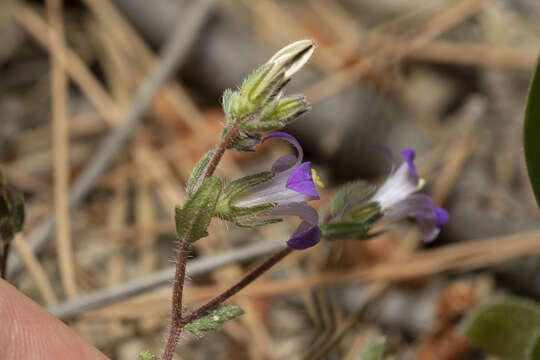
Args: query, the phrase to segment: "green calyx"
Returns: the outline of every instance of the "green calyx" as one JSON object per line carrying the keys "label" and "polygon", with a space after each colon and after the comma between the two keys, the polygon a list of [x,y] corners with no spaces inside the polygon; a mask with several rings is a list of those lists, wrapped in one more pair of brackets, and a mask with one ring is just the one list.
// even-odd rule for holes
{"label": "green calyx", "polygon": [[261,216],[274,208],[276,203],[266,203],[259,205],[247,207],[239,207],[234,205],[236,200],[254,187],[267,181],[274,177],[274,173],[268,171],[257,174],[248,176],[235,180],[225,188],[216,206],[214,215],[219,218],[236,223],[240,226],[249,227],[260,226],[279,221],[280,220],[274,219],[259,221],[254,220],[257,216]]}
{"label": "green calyx", "polygon": [[209,225],[217,203],[222,190],[222,183],[220,179],[216,177],[211,177],[204,180],[198,188],[190,197],[183,206],[177,206],[175,209],[175,216],[176,230],[178,238],[190,242],[194,242],[209,235],[206,231]]}
{"label": "green calyx", "polygon": [[17,191],[7,184],[7,182],[0,172],[0,240],[6,242],[10,242],[14,237],[16,233],[21,231],[25,220],[25,209],[22,195]]}
{"label": "green calyx", "polygon": [[321,217],[322,220],[320,226],[324,238],[328,240],[347,239],[355,238],[358,239],[367,239],[373,236],[368,234],[373,224],[383,216],[380,207],[375,203],[370,201],[371,197],[377,189],[365,182],[358,181],[346,184],[339,189],[331,201],[327,215]]}
{"label": "green calyx", "polygon": [[242,121],[241,126],[242,129],[248,131],[259,131],[257,132],[273,131],[281,129],[291,122],[295,120],[303,114],[310,110],[310,106],[305,97],[301,95],[294,95],[292,96],[282,97],[274,100],[265,105],[259,114],[258,121],[254,121],[249,119]]}

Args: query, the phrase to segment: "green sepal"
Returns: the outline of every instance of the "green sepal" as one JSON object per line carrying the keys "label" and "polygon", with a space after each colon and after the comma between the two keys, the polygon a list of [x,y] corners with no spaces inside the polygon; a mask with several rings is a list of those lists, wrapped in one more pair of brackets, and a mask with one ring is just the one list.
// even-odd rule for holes
{"label": "green sepal", "polygon": [[383,337],[378,337],[366,345],[362,350],[360,354],[359,360],[383,360],[383,355],[385,348],[386,339]]}
{"label": "green sepal", "polygon": [[374,203],[367,203],[364,207],[349,212],[339,217],[332,218],[328,221],[325,221],[326,217],[320,217],[324,219],[320,226],[324,238],[328,240],[347,239],[359,239],[366,240],[380,234],[380,231],[376,234],[368,234],[373,224],[383,216],[378,206]]}
{"label": "green sepal", "polygon": [[223,108],[226,120],[226,125],[231,127],[236,117],[237,117],[239,93],[233,91],[229,89],[226,89],[223,94],[222,103]]}
{"label": "green sepal", "polygon": [[249,122],[245,121],[240,124],[242,129],[251,132],[265,132],[277,130],[282,129],[286,124],[283,123],[279,121],[275,121],[253,122]]}
{"label": "green sepal", "polygon": [[176,230],[178,238],[190,242],[194,242],[208,235],[206,231],[209,225],[217,203],[222,190],[222,183],[220,179],[216,177],[211,177],[204,180],[200,186],[196,191],[186,202],[183,206],[176,206],[175,211],[175,216]]}
{"label": "green sepal", "polygon": [[261,141],[261,135],[257,133],[243,132],[239,132],[237,136],[234,137],[228,147],[228,148],[236,150],[242,152],[253,152],[254,150],[253,148],[258,145]]}
{"label": "green sepal", "polygon": [[9,185],[8,185],[6,180],[0,172],[0,240],[6,242],[10,242],[14,237],[16,233],[21,231],[25,220],[25,209],[22,194],[17,191]]}
{"label": "green sepal", "polygon": [[355,207],[362,206],[376,191],[377,187],[364,181],[355,181],[343,185],[336,193],[330,203],[330,212],[333,217],[340,217],[350,211]]}
{"label": "green sepal", "polygon": [[532,301],[516,298],[510,298],[484,306],[474,313],[467,323],[465,333],[471,343],[489,353],[497,356],[504,360],[510,360],[539,359],[529,357],[538,352],[538,335],[540,331],[540,306]]}
{"label": "green sepal", "polygon": [[278,218],[272,218],[270,219],[263,220],[259,221],[243,222],[235,222],[236,225],[240,227],[249,228],[253,228],[276,223],[283,221],[282,219]]}
{"label": "green sepal", "polygon": [[370,226],[361,223],[351,222],[341,222],[337,223],[331,223],[320,225],[320,228],[322,232],[322,236],[326,239],[330,241],[340,239],[365,239],[370,229]]}
{"label": "green sepal", "polygon": [[192,195],[193,191],[198,187],[196,186],[199,180],[204,173],[212,157],[213,157],[215,153],[214,149],[206,153],[198,162],[193,170],[187,183],[186,190],[188,197]]}
{"label": "green sepal", "polygon": [[154,355],[149,351],[146,351],[138,355],[137,360],[156,360],[156,356]]}
{"label": "green sepal", "polygon": [[193,321],[185,326],[185,329],[198,336],[201,332],[212,331],[219,329],[220,325],[226,322],[234,319],[244,314],[244,310],[238,306],[232,305],[220,305],[215,309],[211,311],[205,315]]}
{"label": "green sepal", "polygon": [[286,83],[283,71],[276,73],[273,68],[273,64],[267,63],[262,66],[247,78],[243,84],[238,98],[235,102],[234,110],[237,110],[237,115],[243,117],[248,117],[259,111],[276,96]]}
{"label": "green sepal", "polygon": [[225,187],[215,209],[215,216],[225,220],[235,222],[261,215],[273,209],[277,205],[274,203],[267,203],[255,206],[247,207],[238,207],[234,206],[234,201],[244,193],[253,187],[269,180],[275,176],[273,172],[267,171],[237,179]]}
{"label": "green sepal", "polygon": [[297,118],[301,115],[310,110],[310,105],[304,95],[293,95],[291,96],[282,97],[265,105],[261,112],[260,117],[261,122],[270,121],[278,121],[285,124]]}

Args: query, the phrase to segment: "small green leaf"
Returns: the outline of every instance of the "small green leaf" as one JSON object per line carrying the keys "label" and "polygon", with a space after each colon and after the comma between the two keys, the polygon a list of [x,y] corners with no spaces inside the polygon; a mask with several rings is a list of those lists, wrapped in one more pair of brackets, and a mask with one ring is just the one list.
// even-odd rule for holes
{"label": "small green leaf", "polygon": [[532,342],[529,347],[529,351],[528,360],[536,360],[540,359],[540,330],[538,331],[537,331]]}
{"label": "small green leaf", "polygon": [[540,206],[540,69],[540,60],[537,64],[530,84],[525,112],[523,142],[524,140],[524,151],[529,177],[536,199],[538,205]]}
{"label": "small green leaf", "polygon": [[151,353],[152,352],[146,351],[142,353],[137,357],[137,360],[156,360],[156,357]]}
{"label": "small green leaf", "polygon": [[498,356],[504,360],[518,360],[533,359],[528,357],[532,350],[529,348],[533,347],[540,330],[540,306],[534,302],[522,299],[513,298],[508,299],[484,306],[475,313],[467,324],[466,331],[466,336],[471,343],[481,348],[488,353]]}
{"label": "small green leaf", "polygon": [[185,326],[185,329],[197,335],[204,331],[211,331],[219,329],[220,325],[230,320],[232,320],[244,314],[244,311],[240,307],[233,305],[220,305],[220,306],[201,317],[193,321]]}
{"label": "small green leaf", "polygon": [[383,355],[385,348],[385,343],[386,341],[384,337],[379,337],[372,341],[366,346],[363,348],[358,360],[383,360]]}
{"label": "small green leaf", "polygon": [[186,191],[188,196],[191,196],[193,192],[196,188],[199,180],[204,173],[205,170],[216,151],[212,150],[206,153],[203,158],[201,158],[195,167],[187,183],[187,187]]}
{"label": "small green leaf", "polygon": [[177,235],[180,239],[191,242],[194,242],[208,235],[206,231],[212,217],[220,194],[222,189],[222,183],[220,179],[216,177],[211,177],[204,180],[200,187],[197,190],[186,202],[183,207],[178,205],[175,210],[175,218]]}

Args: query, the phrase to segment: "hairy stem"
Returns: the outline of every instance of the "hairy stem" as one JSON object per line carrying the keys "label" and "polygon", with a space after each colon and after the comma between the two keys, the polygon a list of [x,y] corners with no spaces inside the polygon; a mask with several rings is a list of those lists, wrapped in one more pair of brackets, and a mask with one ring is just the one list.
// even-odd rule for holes
{"label": "hairy stem", "polygon": [[185,272],[187,261],[187,257],[189,250],[189,242],[179,239],[180,243],[180,247],[177,256],[175,276],[173,287],[171,319],[171,324],[170,331],[166,346],[163,352],[162,360],[171,360],[174,354],[176,347],[176,345],[180,337],[182,329],[181,323],[182,305],[183,292],[185,277]]}
{"label": "hairy stem", "polygon": [[182,319],[180,323],[180,328],[201,317],[218,307],[221,304],[237,293],[259,277],[293,251],[293,249],[288,247],[275,254],[260,265],[233,286],[211,300],[197,309],[189,315]]}
{"label": "hairy stem", "polygon": [[7,278],[7,265],[10,248],[10,242],[5,242],[4,245],[2,255],[2,259],[0,265],[1,265],[0,274],[0,278],[4,279],[5,281]]}
{"label": "hairy stem", "polygon": [[[189,251],[189,243],[180,239],[180,248],[177,257],[175,276],[173,289],[171,318],[171,326],[166,346],[163,353],[162,360],[171,360],[173,356],[183,328],[188,322],[183,325],[182,316],[182,300],[185,277],[185,270],[187,262],[187,255]],[[211,160],[203,177],[203,180],[213,175],[214,172],[231,142],[238,132],[239,126],[242,119],[240,117],[236,119],[231,128],[219,146]]]}
{"label": "hairy stem", "polygon": [[225,152],[228,147],[235,136],[237,135],[242,118],[238,117],[234,122],[231,128],[223,140],[214,154],[207,168],[204,178],[208,178],[208,177],[212,176],[217,166]]}

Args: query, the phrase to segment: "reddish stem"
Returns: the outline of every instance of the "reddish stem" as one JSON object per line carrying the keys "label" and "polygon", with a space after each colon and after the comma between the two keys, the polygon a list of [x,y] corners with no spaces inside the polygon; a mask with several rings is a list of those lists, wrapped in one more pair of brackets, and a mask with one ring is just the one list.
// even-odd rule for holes
{"label": "reddish stem", "polygon": [[233,286],[200,307],[188,316],[182,319],[180,323],[181,328],[193,321],[203,316],[214,309],[244,288],[263,274],[294,250],[288,247],[275,254],[260,265]]}

